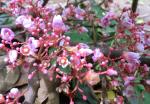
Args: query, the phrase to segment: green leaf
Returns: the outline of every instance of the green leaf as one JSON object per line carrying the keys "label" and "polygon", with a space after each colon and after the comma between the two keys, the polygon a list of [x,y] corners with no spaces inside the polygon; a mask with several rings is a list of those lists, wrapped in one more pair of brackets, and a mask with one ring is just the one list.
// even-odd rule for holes
{"label": "green leaf", "polygon": [[61,66],[59,67],[62,72],[63,70],[63,72],[68,74],[71,73],[71,69],[68,65],[66,68],[62,68]]}
{"label": "green leaf", "polygon": [[0,25],[3,25],[12,24],[13,20],[14,19],[10,16],[7,16],[9,15],[2,13],[4,14],[0,14]]}
{"label": "green leaf", "polygon": [[87,33],[83,33],[79,34],[76,30],[71,31],[64,34],[67,36],[70,36],[71,40],[71,42],[75,43],[79,43],[79,42],[83,43],[87,43],[92,42],[92,40],[88,34]]}
{"label": "green leaf", "polygon": [[98,18],[102,18],[104,16],[105,12],[106,11],[99,6],[97,5],[94,6],[92,6],[92,10]]}
{"label": "green leaf", "polygon": [[116,31],[116,28],[114,27],[109,27],[111,26],[108,27],[107,26],[105,30],[106,32],[107,33],[111,35],[114,35]]}
{"label": "green leaf", "polygon": [[80,89],[84,90],[83,91],[83,93],[86,97],[87,95],[87,99],[85,102],[82,98],[82,96],[80,92],[77,92],[75,96],[75,104],[98,104],[96,97],[96,95],[93,95],[93,93],[91,89],[88,85],[84,84],[80,84]]}
{"label": "green leaf", "polygon": [[49,48],[48,52],[49,54],[55,51],[56,50],[58,49],[54,47],[50,47],[52,48]]}
{"label": "green leaf", "polygon": [[131,35],[131,32],[129,30],[125,30],[125,34],[127,35]]}
{"label": "green leaf", "polygon": [[136,83],[140,83],[142,79],[142,78],[138,73],[138,75],[134,81]]}
{"label": "green leaf", "polygon": [[150,93],[146,92],[144,94],[144,103],[142,104],[149,104],[150,102]]}
{"label": "green leaf", "polygon": [[139,85],[135,86],[135,90],[138,92],[141,92],[145,90],[145,87],[141,84],[137,84]]}

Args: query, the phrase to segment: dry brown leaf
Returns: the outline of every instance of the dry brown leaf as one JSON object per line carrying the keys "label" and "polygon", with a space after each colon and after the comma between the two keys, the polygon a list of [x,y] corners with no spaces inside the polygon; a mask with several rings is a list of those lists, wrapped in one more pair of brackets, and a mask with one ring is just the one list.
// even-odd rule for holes
{"label": "dry brown leaf", "polygon": [[40,80],[40,87],[38,91],[38,95],[37,100],[40,104],[44,102],[48,97],[48,89],[46,84],[43,78]]}

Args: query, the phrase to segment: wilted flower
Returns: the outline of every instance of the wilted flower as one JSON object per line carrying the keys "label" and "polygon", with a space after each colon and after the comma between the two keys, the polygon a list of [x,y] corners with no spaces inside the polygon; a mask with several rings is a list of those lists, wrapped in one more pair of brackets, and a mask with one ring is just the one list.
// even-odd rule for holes
{"label": "wilted flower", "polygon": [[11,63],[15,62],[17,58],[18,54],[19,53],[15,50],[10,50],[8,53],[8,58]]}
{"label": "wilted flower", "polygon": [[0,35],[3,40],[10,41],[13,39],[14,39],[15,34],[14,33],[11,29],[7,28],[2,28],[1,30],[1,34]]}

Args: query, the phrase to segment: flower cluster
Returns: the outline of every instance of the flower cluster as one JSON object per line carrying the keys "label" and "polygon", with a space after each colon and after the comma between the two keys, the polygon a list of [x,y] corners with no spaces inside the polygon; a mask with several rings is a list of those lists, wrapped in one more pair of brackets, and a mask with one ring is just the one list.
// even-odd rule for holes
{"label": "flower cluster", "polygon": [[[59,92],[65,92],[70,98],[70,104],[74,104],[73,98],[77,91],[81,93],[83,97],[83,100],[87,100],[87,96],[83,93],[85,92],[80,89],[80,84],[87,83],[92,86],[102,82],[100,76],[103,76],[107,79],[109,76],[111,80],[108,81],[108,85],[115,87],[122,85],[127,86],[126,91],[125,91],[128,98],[128,92],[129,88],[132,84],[135,79],[137,71],[140,68],[141,77],[145,78],[147,74],[148,70],[148,65],[141,65],[140,58],[141,52],[144,52],[145,48],[150,46],[149,35],[146,35],[144,31],[143,24],[137,26],[135,19],[137,16],[128,10],[124,11],[123,9],[121,16],[116,16],[113,12],[108,12],[103,18],[99,18],[93,15],[90,11],[89,5],[88,3],[84,3],[85,8],[84,9],[79,6],[77,7],[72,4],[68,4],[67,8],[61,9],[55,8],[43,7],[39,0],[34,0],[37,2],[32,2],[32,0],[11,0],[8,4],[9,9],[3,8],[2,10],[10,12],[15,18],[15,22],[16,26],[23,28],[24,32],[23,37],[25,37],[24,41],[20,41],[14,42],[14,39],[18,39],[17,38],[16,32],[9,28],[1,28],[0,37],[1,38],[0,49],[4,50],[7,54],[5,61],[10,67],[25,66],[27,63],[29,67],[30,65],[28,79],[31,80],[35,76],[36,72],[40,72],[46,76],[51,80],[53,79],[53,76],[60,81],[59,86],[55,89]],[[117,21],[117,28],[115,36],[113,36],[116,43],[109,48],[105,49],[98,47],[93,49],[85,43],[73,43],[71,37],[73,34],[69,33],[72,30],[77,30],[79,34],[85,32],[90,33],[90,28],[85,26],[79,21],[93,22],[92,25],[96,25],[95,27],[101,28],[106,28],[110,25],[112,20]],[[6,98],[10,101],[11,96],[14,100],[19,95],[19,91],[15,89],[12,89]],[[112,58],[113,53],[118,49],[126,49],[119,57]],[[73,80],[78,81],[74,88],[70,88],[70,84]],[[121,96],[117,97],[118,101],[123,102]],[[30,68],[36,67],[36,70],[30,72]],[[122,44],[122,39],[127,42],[128,43]],[[0,99],[5,99],[1,94]],[[144,80],[148,83],[149,83],[149,80]],[[122,82],[120,82],[119,77],[121,78]],[[76,23],[77,20],[80,23]],[[99,21],[97,24],[97,19]],[[11,47],[6,47],[9,45]],[[104,52],[107,50],[109,52]],[[94,26],[91,26],[92,29]],[[67,32],[69,35],[66,35]]]}

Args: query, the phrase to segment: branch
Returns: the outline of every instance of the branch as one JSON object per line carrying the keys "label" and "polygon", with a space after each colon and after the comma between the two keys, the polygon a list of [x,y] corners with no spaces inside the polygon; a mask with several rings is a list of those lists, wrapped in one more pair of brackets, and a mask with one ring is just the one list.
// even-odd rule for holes
{"label": "branch", "polygon": [[133,0],[132,3],[132,11],[135,12],[136,12],[136,11],[138,4],[138,0]]}
{"label": "branch", "polygon": [[47,5],[45,4],[47,4],[49,0],[43,0],[42,8],[43,7]]}
{"label": "branch", "polygon": [[[123,49],[117,49],[110,52],[110,50],[108,46],[100,46],[101,51],[102,51],[105,56],[109,56],[110,55],[110,58],[115,59],[116,57],[116,59],[122,56],[124,51]],[[147,64],[146,65],[150,66],[150,57],[148,56],[141,55],[140,59],[139,59],[141,63],[141,65]],[[109,53],[110,53],[111,54],[109,54]]]}

